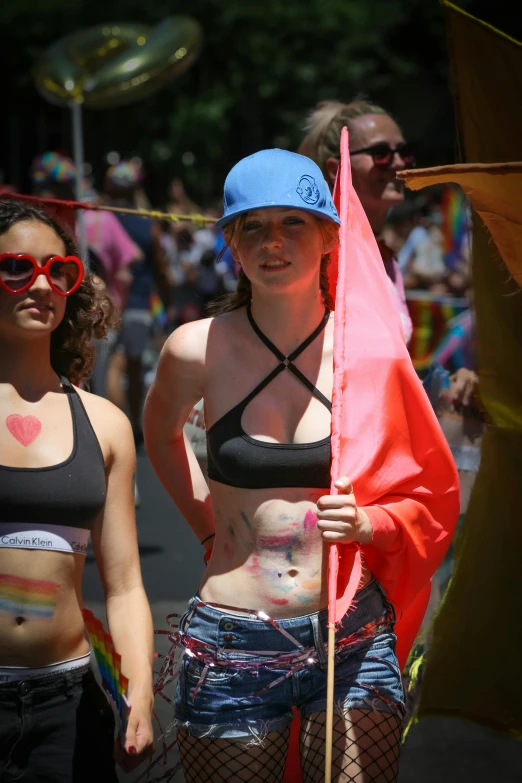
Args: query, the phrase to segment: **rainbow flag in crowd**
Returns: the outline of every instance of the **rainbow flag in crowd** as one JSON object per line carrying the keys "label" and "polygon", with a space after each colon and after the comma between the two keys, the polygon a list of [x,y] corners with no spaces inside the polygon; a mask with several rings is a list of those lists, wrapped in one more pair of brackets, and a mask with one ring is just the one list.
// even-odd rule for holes
{"label": "rainbow flag in crowd", "polygon": [[427,370],[434,360],[435,350],[439,347],[447,332],[448,322],[470,307],[466,298],[456,298],[446,295],[438,295],[423,291],[412,292],[406,293],[407,303],[413,325],[413,332],[408,348],[414,367],[418,373]]}
{"label": "rainbow flag in crowd", "polygon": [[473,320],[471,310],[465,310],[448,324],[448,330],[445,336],[433,354],[433,361],[454,371],[462,367],[469,366],[467,362],[467,356],[469,352],[469,347],[473,342]]}
{"label": "rainbow flag in crowd", "polygon": [[442,224],[443,238],[444,260],[446,265],[449,269],[453,270],[463,254],[463,247],[466,240],[467,230],[467,223],[466,200],[462,191],[458,188],[450,187],[445,188],[442,199]]}
{"label": "rainbow flag in crowd", "polygon": [[149,304],[150,309],[155,323],[159,326],[163,328],[167,325],[167,313],[165,308],[159,296],[156,292],[153,292],[150,297]]}
{"label": "rainbow flag in crowd", "polygon": [[83,609],[83,617],[89,636],[90,641],[96,660],[102,681],[102,685],[108,696],[112,699],[120,718],[120,736],[124,742],[131,708],[127,698],[128,686],[128,680],[121,670],[121,657],[115,650],[111,635],[105,632],[103,625],[89,609]]}

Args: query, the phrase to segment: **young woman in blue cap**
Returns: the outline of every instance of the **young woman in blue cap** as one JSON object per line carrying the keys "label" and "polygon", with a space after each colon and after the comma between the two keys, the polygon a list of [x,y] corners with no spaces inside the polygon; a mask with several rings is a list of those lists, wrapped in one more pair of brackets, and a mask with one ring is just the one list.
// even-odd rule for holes
{"label": "young woman in blue cap", "polygon": [[[301,713],[300,763],[305,783],[323,780],[326,707],[326,543],[370,542],[373,528],[365,511],[357,508],[349,479],[339,476],[337,496],[330,495],[330,438],[333,373],[333,318],[327,280],[329,253],[337,244],[339,219],[321,170],[310,159],[287,151],[266,149],[237,163],[225,182],[224,213],[219,223],[241,269],[237,291],[214,309],[214,317],[177,328],[163,349],[156,379],[146,403],[144,423],[147,449],[157,473],[206,550],[213,550],[198,593],[180,622],[180,641],[185,650],[175,700],[175,718],[186,781],[282,781],[293,709],[297,705]],[[395,781],[403,708],[401,680],[394,649],[393,613],[377,580],[365,569],[353,607],[337,628],[333,770],[334,781]],[[194,403],[204,397],[208,444],[208,486],[182,431]]]}

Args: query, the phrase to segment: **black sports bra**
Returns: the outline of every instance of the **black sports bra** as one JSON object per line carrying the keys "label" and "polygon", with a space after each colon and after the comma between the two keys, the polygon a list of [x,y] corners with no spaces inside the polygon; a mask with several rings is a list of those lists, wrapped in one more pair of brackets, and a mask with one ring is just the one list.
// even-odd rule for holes
{"label": "black sports bra", "polygon": [[67,379],[61,378],[63,389],[67,396],[72,417],[73,431],[73,448],[68,458],[59,464],[38,468],[24,468],[0,466],[0,547],[56,550],[85,554],[90,531],[105,503],[106,483],[104,458],[98,441],[79,395]]}
{"label": "black sports bra", "polygon": [[210,479],[231,486],[248,489],[280,488],[284,487],[329,488],[331,460],[330,436],[315,442],[303,444],[287,444],[269,443],[254,439],[246,434],[241,425],[243,413],[250,401],[284,370],[288,368],[331,412],[331,403],[300,371],[293,362],[315,339],[325,328],[330,314],[327,308],[321,322],[311,335],[289,356],[285,357],[261,331],[253,319],[250,306],[247,306],[247,317],[256,334],[280,361],[279,365],[242,401],[215,423],[207,432],[208,475]]}

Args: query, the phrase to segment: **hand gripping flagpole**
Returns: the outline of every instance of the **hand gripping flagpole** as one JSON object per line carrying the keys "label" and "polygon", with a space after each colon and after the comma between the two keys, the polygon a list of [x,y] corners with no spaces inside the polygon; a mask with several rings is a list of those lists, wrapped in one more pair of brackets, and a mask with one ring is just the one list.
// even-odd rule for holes
{"label": "hand gripping flagpole", "polygon": [[[339,494],[334,482],[341,478],[340,469],[342,406],[345,382],[346,322],[348,314],[346,309],[347,263],[349,252],[349,234],[351,178],[348,137],[348,130],[344,128],[341,135],[340,163],[337,174],[333,197],[341,221],[338,252],[332,254],[332,265],[335,271],[330,277],[330,284],[334,283],[335,318],[334,325],[334,378],[332,400],[332,448],[331,495]],[[327,687],[325,742],[325,783],[331,783],[332,778],[335,663],[335,637],[336,621],[343,618],[337,616],[337,588],[339,565],[339,545],[330,543],[328,562],[328,630]],[[349,569],[350,575],[345,595],[354,596],[360,582],[362,571],[361,557],[359,547],[355,544],[342,544],[343,569]]]}

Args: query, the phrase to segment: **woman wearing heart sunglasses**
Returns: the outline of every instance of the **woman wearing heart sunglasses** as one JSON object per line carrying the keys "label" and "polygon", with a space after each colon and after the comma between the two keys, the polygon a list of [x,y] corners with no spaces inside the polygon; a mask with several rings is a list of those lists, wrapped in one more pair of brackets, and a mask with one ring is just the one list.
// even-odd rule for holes
{"label": "woman wearing heart sunglasses", "polygon": [[102,338],[115,320],[112,303],[84,269],[72,239],[47,214],[19,200],[0,200],[0,780],[26,779],[52,783],[87,783],[97,778],[115,783],[114,719],[108,703],[94,678],[82,615],[81,583],[90,536],[105,592],[109,628],[130,684],[131,713],[126,735],[115,749],[123,769],[132,769],[152,748],[151,710],[152,621],[141,578],[135,527],[133,485],[135,454],[131,428],[125,416],[109,402],[76,387],[88,379],[92,367],[94,338]]}
{"label": "woman wearing heart sunglasses", "polygon": [[340,135],[343,127],[348,127],[350,138],[350,152],[353,185],[367,216],[372,229],[377,239],[387,274],[392,283],[406,341],[411,340],[412,324],[406,303],[402,275],[392,251],[380,239],[389,209],[404,200],[403,185],[396,177],[397,170],[414,167],[415,163],[413,147],[405,142],[401,129],[393,119],[382,107],[363,100],[356,100],[347,104],[335,101],[326,101],[319,104],[309,116],[305,126],[306,134],[298,151],[314,160],[320,167],[327,182],[333,188],[339,164]]}
{"label": "woman wearing heart sunglasses", "polygon": [[0,253],[0,286],[10,293],[19,294],[31,288],[40,275],[45,276],[52,291],[60,296],[67,297],[74,293],[80,286],[84,278],[84,268],[80,259],[75,256],[52,256],[42,265],[32,256],[22,253],[6,252],[8,253]]}

